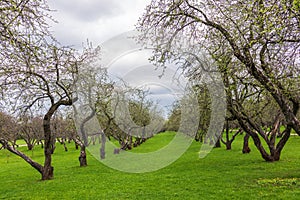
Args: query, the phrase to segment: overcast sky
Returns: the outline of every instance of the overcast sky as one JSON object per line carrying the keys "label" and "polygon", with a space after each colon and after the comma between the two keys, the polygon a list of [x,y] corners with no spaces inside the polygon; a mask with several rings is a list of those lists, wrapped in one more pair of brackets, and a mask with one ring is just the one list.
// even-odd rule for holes
{"label": "overcast sky", "polygon": [[80,48],[83,42],[84,42],[88,39],[96,46],[108,39],[125,31],[133,30],[137,21],[142,14],[146,6],[151,0],[53,0],[49,2],[50,9],[57,10],[51,14],[58,22],[57,24],[52,24],[52,29],[57,39],[64,45],[75,45],[75,47]]}
{"label": "overcast sky", "polygon": [[[51,23],[51,29],[54,35],[61,44],[74,47],[80,49],[87,39],[92,42],[94,47],[102,44],[111,38],[127,31],[134,30],[134,26],[143,13],[146,6],[151,0],[53,0],[49,2],[50,8],[56,10],[51,14],[58,23]],[[173,74],[172,69],[169,74],[162,79],[158,79],[159,72],[154,70],[155,67],[150,65],[148,61],[150,50],[148,54],[144,52],[137,52],[126,55],[116,61],[111,69],[114,69],[114,75],[127,80],[133,86],[148,86],[154,100],[160,102],[160,106],[166,109],[169,108],[180,92],[177,87],[172,81]]]}

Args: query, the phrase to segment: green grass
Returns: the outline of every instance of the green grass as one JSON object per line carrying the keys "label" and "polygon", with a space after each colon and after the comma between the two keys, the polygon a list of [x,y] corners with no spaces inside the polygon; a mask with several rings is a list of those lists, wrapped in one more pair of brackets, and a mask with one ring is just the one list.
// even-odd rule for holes
{"label": "green grass", "polygon": [[158,134],[154,136],[155,137],[149,139],[139,147],[138,148],[134,148],[133,147],[132,152],[137,153],[145,153],[155,151],[160,149],[167,145],[174,137],[174,135],[177,133],[171,132],[166,132],[164,133]]}
{"label": "green grass", "polygon": [[[215,149],[203,159],[198,159],[199,143],[194,142],[186,153],[174,163],[167,167],[155,172],[140,174],[130,174],[113,170],[105,166],[91,156],[88,156],[88,167],[78,168],[78,159],[79,151],[75,149],[73,144],[68,144],[69,152],[64,152],[62,146],[58,144],[53,159],[53,165],[55,169],[55,179],[50,181],[40,181],[40,175],[21,159],[4,150],[0,150],[0,178],[1,182],[0,193],[0,199],[125,199],[223,199],[299,199],[300,193],[300,137],[292,136],[283,151],[281,161],[274,163],[264,162],[251,142],[251,153],[247,155],[241,154],[242,142],[242,136],[237,136],[237,140],[233,144],[232,151],[226,151],[224,147]],[[134,150],[134,152],[148,152],[152,148],[156,150],[173,137],[172,132],[155,136]],[[43,162],[43,153],[39,146],[32,151],[27,151],[25,146],[20,148],[36,160]]]}

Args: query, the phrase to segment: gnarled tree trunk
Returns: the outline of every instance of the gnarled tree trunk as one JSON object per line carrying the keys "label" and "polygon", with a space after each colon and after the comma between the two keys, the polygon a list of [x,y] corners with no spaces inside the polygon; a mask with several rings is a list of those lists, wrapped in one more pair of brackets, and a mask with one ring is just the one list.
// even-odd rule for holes
{"label": "gnarled tree trunk", "polygon": [[[42,173],[42,180],[49,180],[53,178],[53,173],[54,169],[52,165],[51,166],[52,159],[52,155],[54,151],[55,147],[55,138],[51,132],[51,119],[53,115],[61,105],[72,105],[72,100],[70,99],[68,100],[60,100],[56,103],[53,103],[46,114],[44,116],[43,120],[44,140],[44,153],[45,159],[43,168]],[[73,100],[76,101],[76,99]]]}
{"label": "gnarled tree trunk", "polygon": [[243,146],[242,153],[247,154],[245,153],[250,153],[251,151],[250,147],[249,146],[249,141],[250,135],[246,133],[244,137]]}
{"label": "gnarled tree trunk", "polygon": [[74,138],[75,144],[80,147],[80,154],[78,160],[79,158],[80,167],[84,167],[87,166],[86,149],[85,144],[84,146],[84,142],[83,142],[77,138],[75,136]]}
{"label": "gnarled tree trunk", "polygon": [[34,161],[29,157],[23,153],[17,150],[13,145],[9,145],[8,141],[4,140],[5,139],[0,139],[0,144],[2,144],[3,148],[6,149],[12,153],[20,157],[28,163],[40,173],[42,173],[43,169],[43,166],[38,163]]}
{"label": "gnarled tree trunk", "polygon": [[53,150],[53,141],[51,131],[50,121],[52,116],[56,109],[50,109],[48,113],[44,116],[43,124],[44,134],[44,154],[45,158],[44,165],[42,172],[42,180],[49,180],[53,178],[53,171],[55,169],[51,166]]}
{"label": "gnarled tree trunk", "polygon": [[79,158],[80,166],[80,167],[84,167],[87,166],[86,152],[84,144],[83,146],[82,144]]}

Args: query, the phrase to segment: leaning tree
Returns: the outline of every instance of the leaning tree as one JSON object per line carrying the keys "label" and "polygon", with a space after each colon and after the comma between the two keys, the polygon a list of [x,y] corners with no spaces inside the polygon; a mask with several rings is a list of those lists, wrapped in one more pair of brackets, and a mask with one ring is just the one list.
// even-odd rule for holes
{"label": "leaning tree", "polygon": [[51,19],[46,1],[41,1],[35,0],[31,1],[19,0],[11,1],[0,1],[0,35],[1,39],[0,44],[0,56],[1,60],[0,71],[2,101],[5,102],[6,110],[12,110],[16,113],[24,113],[29,112],[43,116],[44,148],[44,152],[45,160],[43,165],[36,162],[26,155],[15,148],[4,138],[0,137],[0,141],[4,148],[21,157],[39,172],[42,176],[42,180],[47,180],[53,178],[52,153],[53,145],[53,135],[51,131],[51,121],[54,114],[61,106],[70,106],[76,98],[73,93],[73,86],[77,79],[77,74],[79,66],[86,60],[92,57],[91,48],[87,48],[80,56],[74,49],[67,47],[61,47],[51,35],[47,21]]}
{"label": "leaning tree", "polygon": [[53,178],[53,168],[51,164],[51,154],[53,153],[55,138],[54,134],[52,133],[51,122],[53,116],[60,106],[70,106],[77,99],[73,94],[73,85],[76,80],[77,69],[79,64],[85,56],[79,59],[74,54],[73,50],[62,48],[58,48],[54,46],[47,52],[45,52],[44,58],[37,57],[33,56],[28,58],[29,52],[23,52],[23,54],[18,54],[17,67],[13,64],[13,65],[6,66],[5,73],[1,74],[2,84],[8,89],[4,96],[3,101],[10,102],[11,108],[16,112],[25,113],[29,111],[43,116],[44,148],[45,161],[43,166],[33,161],[29,157],[10,146],[5,140],[1,140],[1,143],[10,151],[20,156],[24,159],[42,174],[42,179],[45,180]]}
{"label": "leaning tree", "polygon": [[[199,50],[204,51],[211,55],[220,70],[227,91],[227,101],[229,110],[238,121],[240,125],[253,139],[263,158],[268,161],[274,161],[279,160],[281,151],[288,139],[292,129],[300,136],[300,123],[298,118],[296,117],[300,107],[299,76],[300,69],[299,65],[300,35],[299,1],[277,1],[273,0],[269,1],[257,0],[243,1],[191,0],[171,0],[161,1],[153,0],[147,8],[145,13],[141,18],[137,26],[138,30],[142,32],[140,36],[141,42],[150,41],[154,48],[154,55],[151,60],[162,67],[168,59],[181,64],[184,69],[189,71],[195,63],[203,69],[203,60],[200,59]],[[241,104],[235,98],[236,93],[228,96],[232,92],[231,88],[237,88],[237,92],[241,92],[239,86],[246,87],[249,82],[244,83],[238,77],[247,77],[247,81],[254,82],[258,88],[252,88],[252,93],[256,89],[261,90],[276,103],[286,125],[282,138],[276,145],[273,141],[273,136],[267,140],[265,131],[254,121]],[[268,154],[264,149],[259,136],[270,142]]]}

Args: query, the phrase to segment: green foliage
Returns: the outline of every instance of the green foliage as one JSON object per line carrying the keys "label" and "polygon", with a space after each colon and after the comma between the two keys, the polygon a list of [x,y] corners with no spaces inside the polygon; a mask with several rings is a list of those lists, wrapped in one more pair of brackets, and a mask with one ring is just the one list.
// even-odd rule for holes
{"label": "green foliage", "polygon": [[143,103],[145,102],[132,101],[130,102],[129,103],[129,111],[132,119],[135,123],[136,125],[141,126],[145,126],[149,124],[151,119],[150,118],[150,110],[149,112],[150,107],[143,107]]}
{"label": "green foliage", "polygon": [[200,119],[199,123],[198,132],[196,135],[196,140],[198,140],[202,141],[208,130],[210,124],[211,112],[211,103],[210,92],[208,89],[207,85],[197,85],[196,87],[195,85],[194,91],[197,95],[198,101]]}
{"label": "green foliage", "polygon": [[168,120],[165,124],[165,129],[169,131],[178,131],[180,125],[181,117],[181,111],[180,107],[179,102],[175,102],[173,106],[172,110],[169,117],[168,116]]}
{"label": "green foliage", "polygon": [[[207,85],[203,84],[201,85],[197,85],[193,87],[193,91],[197,97],[200,120],[199,121],[198,132],[195,137],[196,140],[202,140],[203,137],[206,133],[208,129],[210,121],[211,113],[211,100],[209,91],[207,87]],[[171,113],[165,126],[166,130],[173,131],[178,131],[181,121],[181,103],[182,100],[174,103]]]}
{"label": "green foliage", "polygon": [[293,3],[293,9],[297,12],[299,12],[300,10],[300,0],[294,0]]}
{"label": "green foliage", "polygon": [[[55,167],[55,179],[50,181],[39,181],[40,175],[23,161],[19,158],[3,150],[0,151],[0,178],[2,182],[0,190],[0,199],[119,199],[233,199],[298,199],[300,194],[299,181],[300,175],[299,168],[300,162],[299,157],[300,145],[299,147],[300,138],[296,136],[289,140],[283,153],[281,161],[274,163],[268,163],[259,158],[259,154],[255,149],[248,156],[241,153],[242,136],[237,136],[237,140],[233,145],[232,151],[226,151],[222,148],[215,149],[204,159],[198,159],[199,143],[194,142],[187,152],[178,160],[170,166],[155,172],[142,174],[129,174],[113,170],[101,164],[94,158],[88,155],[89,166],[84,168],[78,167],[78,153],[75,149],[73,144],[68,144],[69,152],[64,152],[63,146],[58,145],[53,158],[53,163]],[[146,152],[152,149],[150,143],[157,145],[152,150],[159,148],[159,144],[165,145],[172,137],[172,133],[166,133],[150,139],[144,144],[133,150],[137,152]],[[39,161],[43,160],[43,152],[37,145],[33,151],[27,151],[28,155]],[[252,141],[250,148],[254,149]],[[27,148],[21,147],[25,152]]]}

